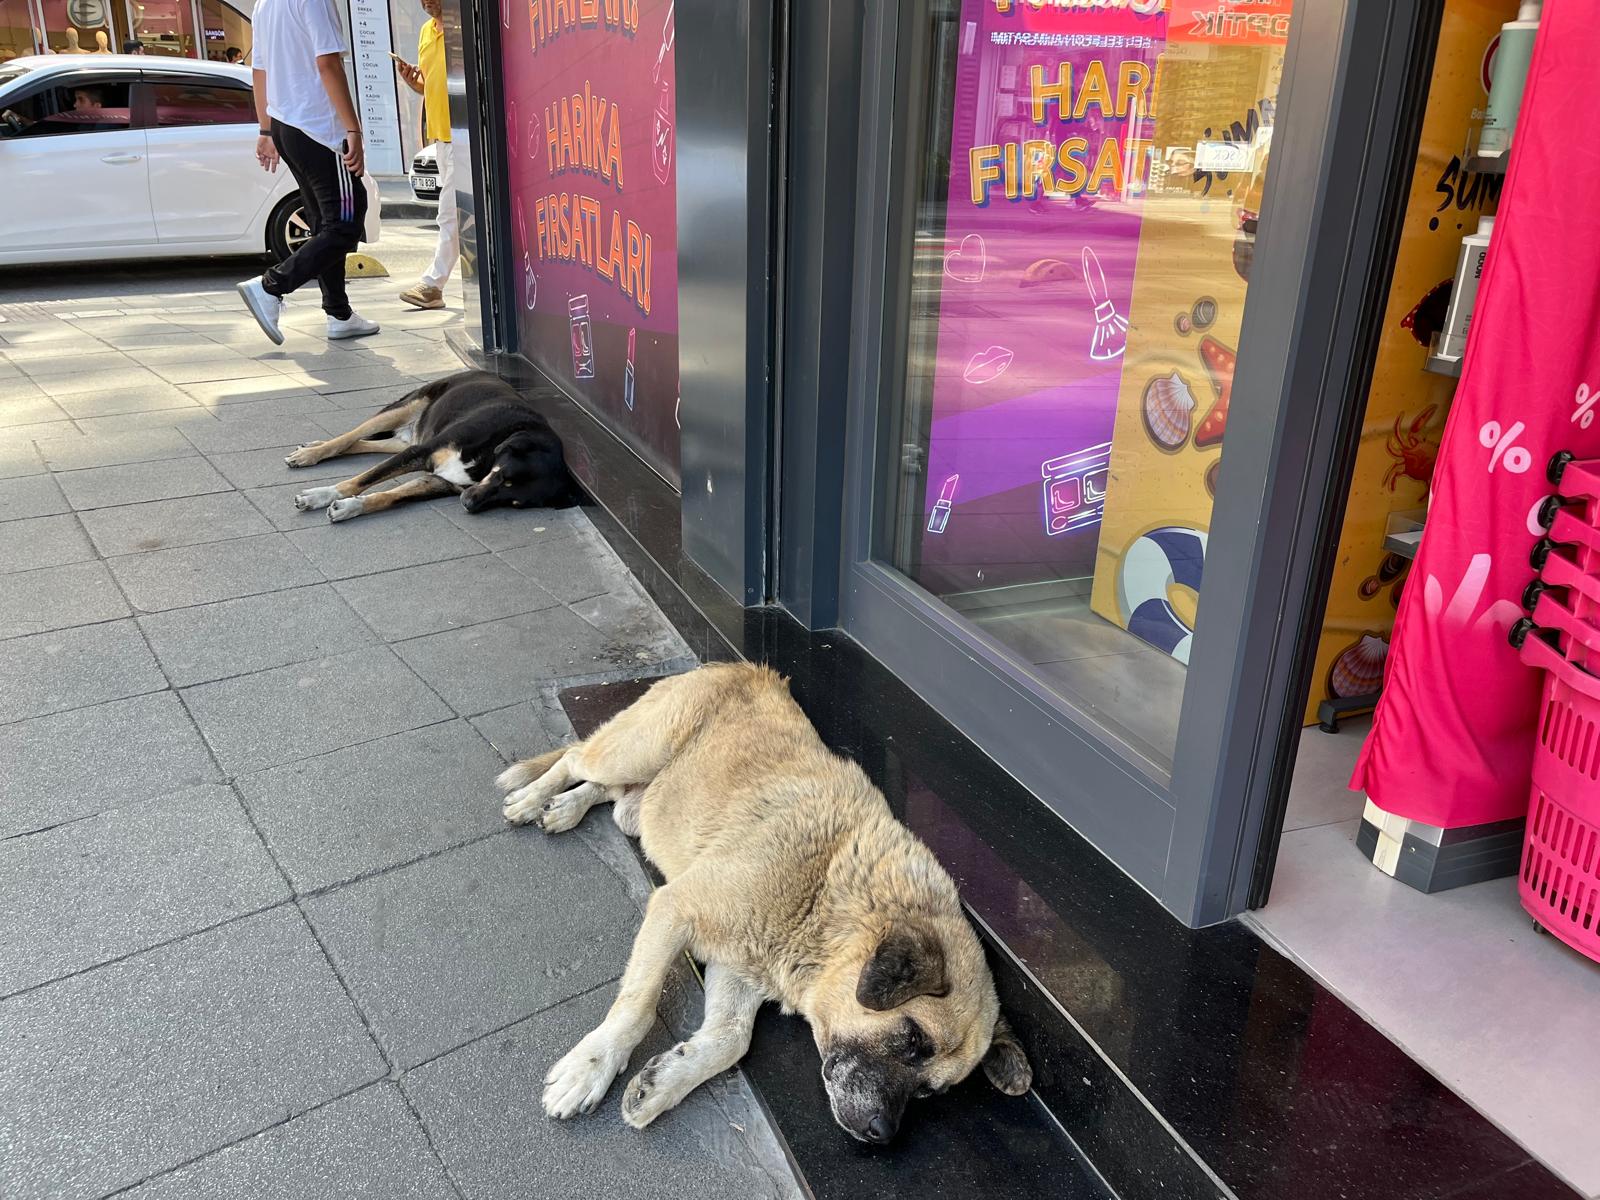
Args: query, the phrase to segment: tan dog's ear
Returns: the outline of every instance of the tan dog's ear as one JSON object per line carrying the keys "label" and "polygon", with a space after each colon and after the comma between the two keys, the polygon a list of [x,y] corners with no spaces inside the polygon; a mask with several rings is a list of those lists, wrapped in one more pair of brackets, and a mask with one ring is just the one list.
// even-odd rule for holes
{"label": "tan dog's ear", "polygon": [[920,927],[902,924],[891,927],[880,942],[874,954],[861,971],[855,997],[865,1008],[876,1011],[890,1010],[915,997],[925,995],[941,996],[948,993],[943,948],[936,936],[930,931]]}
{"label": "tan dog's ear", "polygon": [[1032,1073],[1023,1048],[1003,1015],[996,1019],[991,1045],[982,1062],[984,1072],[994,1087],[1008,1095],[1019,1096],[1027,1092],[1032,1082]]}

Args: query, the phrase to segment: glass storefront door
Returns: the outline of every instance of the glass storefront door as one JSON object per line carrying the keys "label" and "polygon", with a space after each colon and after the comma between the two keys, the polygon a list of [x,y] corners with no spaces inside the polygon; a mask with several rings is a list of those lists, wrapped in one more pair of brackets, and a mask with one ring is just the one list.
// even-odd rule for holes
{"label": "glass storefront door", "polygon": [[1270,154],[1291,0],[1241,6],[1237,23],[1211,23],[1207,6],[1156,1],[1090,6],[943,0],[925,7],[926,71],[920,153],[906,183],[903,369],[880,442],[871,554],[938,599],[1064,704],[1087,715],[1155,775],[1170,771],[1203,579],[1212,503],[1223,461],[1239,338]]}
{"label": "glass storefront door", "polygon": [[1286,715],[1298,707],[1303,631],[1325,596],[1320,547],[1369,366],[1375,314],[1366,290],[1385,273],[1390,223],[1410,172],[1398,126],[1409,118],[1432,29],[1423,13],[1360,0],[906,0],[868,13],[858,136],[854,288],[840,602],[842,628],[1185,921],[1215,920],[1240,911],[1249,872],[1238,863],[1278,784]]}

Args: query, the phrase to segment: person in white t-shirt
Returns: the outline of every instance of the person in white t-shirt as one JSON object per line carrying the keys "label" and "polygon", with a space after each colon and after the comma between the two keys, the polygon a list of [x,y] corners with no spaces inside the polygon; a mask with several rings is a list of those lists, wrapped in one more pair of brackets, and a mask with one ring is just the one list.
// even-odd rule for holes
{"label": "person in white t-shirt", "polygon": [[320,284],[329,338],[355,337],[378,333],[379,324],[355,314],[345,289],[344,257],[359,246],[368,202],[362,175],[364,160],[362,133],[342,61],[346,40],[331,0],[257,0],[253,14],[253,86],[259,129],[256,156],[264,170],[275,171],[281,158],[297,180],[312,234],[292,255],[260,276],[237,285],[239,293],[267,336],[280,345],[284,339],[279,325],[284,297],[314,278]]}

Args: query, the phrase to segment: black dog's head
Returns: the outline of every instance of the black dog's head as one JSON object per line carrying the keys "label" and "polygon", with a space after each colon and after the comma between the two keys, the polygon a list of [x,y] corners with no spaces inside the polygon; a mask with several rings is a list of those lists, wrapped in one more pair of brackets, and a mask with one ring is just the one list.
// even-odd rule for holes
{"label": "black dog's head", "polygon": [[572,503],[572,482],[566,467],[559,442],[551,435],[523,430],[506,438],[494,448],[490,469],[480,481],[461,492],[461,502],[469,513],[476,513],[495,506],[530,507],[557,506]]}

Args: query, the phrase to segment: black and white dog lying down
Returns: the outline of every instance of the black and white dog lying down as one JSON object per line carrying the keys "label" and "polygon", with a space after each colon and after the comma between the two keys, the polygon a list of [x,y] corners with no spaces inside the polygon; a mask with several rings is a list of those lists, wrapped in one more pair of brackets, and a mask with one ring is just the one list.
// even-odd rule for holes
{"label": "black and white dog lying down", "polygon": [[[327,509],[330,521],[339,522],[404,502],[457,493],[470,514],[498,505],[518,507],[563,507],[578,502],[577,488],[566,467],[561,441],[543,417],[512,387],[489,372],[466,371],[425,384],[388,406],[347,433],[299,448],[284,459],[290,467],[306,467],[343,454],[383,453],[391,456],[368,470],[336,484],[309,488],[294,497],[298,510]],[[391,489],[371,493],[367,490],[396,476],[424,473]]]}

